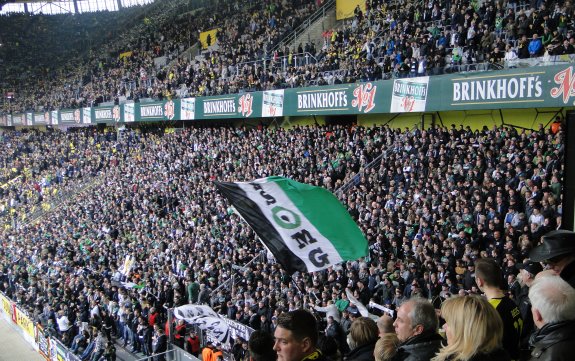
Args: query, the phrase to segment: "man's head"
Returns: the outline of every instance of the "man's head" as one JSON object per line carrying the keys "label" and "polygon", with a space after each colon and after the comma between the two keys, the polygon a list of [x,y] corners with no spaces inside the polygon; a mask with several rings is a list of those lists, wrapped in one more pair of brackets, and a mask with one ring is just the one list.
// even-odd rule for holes
{"label": "man's head", "polygon": [[376,341],[378,338],[379,331],[376,323],[373,319],[366,317],[359,317],[351,324],[350,331],[350,335],[349,333],[351,343],[353,343],[353,348],[363,346]]}
{"label": "man's head", "polygon": [[412,299],[402,304],[398,310],[397,314],[397,318],[393,325],[400,342],[404,342],[412,337],[427,331],[436,331],[438,326],[438,319],[434,308],[432,304],[426,300],[422,299]]}
{"label": "man's head", "polygon": [[546,262],[550,268],[558,274],[560,274],[564,268],[575,260],[575,232],[563,230],[558,230],[549,232],[543,236],[541,243],[530,252],[530,260],[534,262]]}
{"label": "man's head", "polygon": [[262,361],[275,360],[276,356],[274,349],[274,340],[272,336],[268,333],[260,330],[255,330],[250,336],[248,345],[252,361]]}
{"label": "man's head", "polygon": [[493,288],[500,289],[503,281],[503,277],[501,268],[494,259],[488,258],[480,258],[475,261],[475,271],[476,283],[479,288],[483,291],[487,288]]}
{"label": "man's head", "polygon": [[281,314],[278,318],[278,324],[274,333],[275,341],[274,348],[280,361],[298,361],[315,351],[318,338],[317,325],[314,316],[310,313],[304,310],[296,310],[290,312]]}
{"label": "man's head", "polygon": [[516,264],[516,268],[519,270],[519,278],[524,285],[531,287],[536,275],[543,270],[539,263],[528,261]]}
{"label": "man's head", "polygon": [[555,275],[545,275],[542,277],[538,277],[531,286],[529,292],[529,296],[532,306],[532,313],[535,325],[539,328],[547,324],[571,320],[575,320],[575,289],[569,285],[566,281]]}
{"label": "man's head", "polygon": [[382,315],[377,321],[377,325],[379,332],[379,337],[381,338],[384,334],[389,333],[395,333],[393,325],[393,318],[388,315]]}

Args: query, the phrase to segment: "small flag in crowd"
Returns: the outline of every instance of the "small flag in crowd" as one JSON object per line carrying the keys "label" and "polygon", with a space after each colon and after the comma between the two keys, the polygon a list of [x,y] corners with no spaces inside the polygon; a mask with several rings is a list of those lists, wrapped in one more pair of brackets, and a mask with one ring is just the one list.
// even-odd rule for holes
{"label": "small flag in crowd", "polygon": [[253,228],[267,248],[271,251],[277,260],[290,274],[296,271],[318,271],[348,260],[356,260],[368,254],[368,242],[347,211],[335,196],[323,188],[300,183],[283,177],[269,177],[247,182],[214,182],[218,189],[232,204],[249,225]]}

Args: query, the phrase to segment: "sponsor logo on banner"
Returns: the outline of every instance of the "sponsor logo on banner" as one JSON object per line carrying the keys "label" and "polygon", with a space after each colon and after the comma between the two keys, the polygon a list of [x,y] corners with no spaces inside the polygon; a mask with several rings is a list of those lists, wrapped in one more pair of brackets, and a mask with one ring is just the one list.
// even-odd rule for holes
{"label": "sponsor logo on banner", "polygon": [[182,99],[181,100],[180,111],[182,120],[191,120],[195,119],[195,98],[184,98]]}
{"label": "sponsor logo on banner", "polygon": [[411,112],[418,112],[425,111],[428,92],[429,77],[417,77],[419,78],[399,79],[394,80],[392,92],[392,98],[390,112],[394,113]]}
{"label": "sponsor logo on banner", "polygon": [[51,124],[54,125],[58,125],[59,122],[58,117],[58,110],[53,110],[55,111],[51,111]]}
{"label": "sponsor logo on banner", "polygon": [[90,107],[86,107],[82,109],[82,120],[83,124],[91,124],[92,122],[92,118],[91,109]]}
{"label": "sponsor logo on banner", "polygon": [[61,111],[60,113],[61,119],[63,123],[67,123],[74,122],[74,112],[70,111]]}
{"label": "sponsor logo on banner", "polygon": [[74,122],[78,124],[81,122],[81,113],[80,109],[76,109],[73,114],[74,114]]}
{"label": "sponsor logo on banner", "polygon": [[44,122],[47,124],[51,124],[51,113],[49,112],[45,112],[44,115]]}
{"label": "sponsor logo on banner", "polygon": [[233,115],[237,114],[236,107],[235,97],[228,98],[222,98],[215,100],[205,100],[203,103],[203,111],[205,116],[212,116]]}
{"label": "sponsor logo on banner", "polygon": [[49,339],[45,336],[43,328],[40,323],[37,326],[37,333],[38,347],[40,354],[41,354],[48,359],[50,359],[50,348]]}
{"label": "sponsor logo on banner", "polygon": [[503,104],[544,102],[543,95],[543,83],[539,75],[532,73],[518,73],[514,74],[498,76],[489,75],[452,79],[452,105]]}
{"label": "sponsor logo on banner", "polygon": [[164,106],[165,117],[170,120],[172,120],[175,116],[175,105],[173,101],[172,100],[168,100]]}
{"label": "sponsor logo on banner", "polygon": [[23,119],[21,114],[17,115],[14,115],[12,118],[13,125],[21,125],[23,120],[21,119]]}
{"label": "sponsor logo on banner", "polygon": [[134,122],[135,120],[135,108],[134,103],[127,103],[125,104],[124,105],[124,122]]}
{"label": "sponsor logo on banner", "polygon": [[114,120],[112,113],[112,108],[95,108],[94,111],[94,117],[96,122],[101,121],[107,121]]}
{"label": "sponsor logo on banner", "polygon": [[239,100],[239,111],[243,117],[249,117],[253,112],[253,97],[252,95],[248,93],[241,96]]}
{"label": "sponsor logo on banner", "polygon": [[24,125],[31,126],[33,125],[33,118],[34,114],[32,113],[26,113],[25,121]]}
{"label": "sponsor logo on banner", "polygon": [[1,117],[0,115],[0,124],[3,126],[7,126],[8,124],[8,117],[6,115],[2,115]]}
{"label": "sponsor logo on banner", "polygon": [[22,312],[21,312],[19,308],[16,308],[16,324],[23,329],[26,334],[33,340],[35,340],[34,324],[28,316]]}
{"label": "sponsor logo on banner", "polygon": [[[575,73],[572,66],[565,69],[559,72],[554,75],[553,80],[557,87],[553,87],[550,92],[551,97],[556,98],[560,97],[564,104],[567,104],[574,95],[575,97]],[[573,104],[575,105],[575,101]]]}
{"label": "sponsor logo on banner", "polygon": [[341,89],[332,89],[321,91],[313,90],[315,91],[303,91],[297,93],[297,111],[339,111],[348,110],[347,88],[343,88]]}
{"label": "sponsor logo on banner", "polygon": [[352,101],[352,107],[357,108],[359,112],[368,113],[375,108],[375,96],[377,91],[377,87],[371,83],[362,84],[355,88],[353,92],[354,98]]}
{"label": "sponsor logo on banner", "polygon": [[120,106],[119,105],[115,105],[112,109],[112,118],[114,121],[115,122],[119,122],[121,118],[120,110]]}
{"label": "sponsor logo on banner", "polygon": [[34,114],[34,123],[37,124],[42,124],[46,123],[45,118],[45,114],[43,113],[36,113],[38,114]]}
{"label": "sponsor logo on banner", "polygon": [[163,118],[164,116],[164,107],[160,104],[156,104],[152,105],[141,105],[140,112],[141,117],[142,119],[151,118]]}
{"label": "sponsor logo on banner", "polygon": [[267,117],[283,116],[284,100],[284,90],[264,91],[263,95],[262,116]]}

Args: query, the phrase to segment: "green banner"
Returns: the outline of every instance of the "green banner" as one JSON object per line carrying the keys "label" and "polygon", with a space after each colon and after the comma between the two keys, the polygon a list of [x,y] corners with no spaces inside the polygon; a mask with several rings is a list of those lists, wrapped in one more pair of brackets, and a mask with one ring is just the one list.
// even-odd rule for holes
{"label": "green banner", "polygon": [[84,109],[90,109],[90,116],[91,122],[96,123],[115,123],[121,121],[121,109],[119,105],[112,106],[104,106],[89,108]]}
{"label": "green banner", "polygon": [[428,104],[427,110],[434,111],[482,109],[517,108],[533,108],[573,106],[575,80],[574,67],[566,65],[559,66],[523,68],[503,71],[460,74],[455,74],[437,79],[431,78],[431,95]]}
{"label": "green banner", "polygon": [[60,110],[59,113],[59,120],[58,124],[62,125],[69,124],[80,124],[81,122],[81,109],[68,109],[64,110]]}
{"label": "green banner", "polygon": [[29,126],[45,124],[85,124],[151,121],[230,119],[319,115],[370,114],[483,109],[569,107],[575,106],[575,67],[567,65],[522,68],[499,71],[459,73],[441,76],[405,78],[373,82],[278,90],[206,97],[186,98],[173,100],[59,110],[49,112],[16,114],[0,117],[0,125]]}

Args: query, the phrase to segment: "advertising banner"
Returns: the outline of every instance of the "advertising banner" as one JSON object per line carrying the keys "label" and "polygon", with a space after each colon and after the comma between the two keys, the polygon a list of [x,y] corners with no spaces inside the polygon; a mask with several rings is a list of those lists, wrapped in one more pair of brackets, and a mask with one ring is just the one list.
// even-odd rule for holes
{"label": "advertising banner", "polygon": [[231,95],[211,97],[196,98],[195,105],[195,119],[251,118],[261,117],[261,106],[262,92],[257,92],[253,93],[247,93],[240,95]]}
{"label": "advertising banner", "polygon": [[123,105],[124,117],[124,122],[134,122],[135,120],[135,108],[134,103],[127,103]]}
{"label": "advertising banner", "polygon": [[176,107],[174,101],[170,100],[165,102],[141,103],[139,107],[139,121],[157,121],[174,120],[176,116]]}
{"label": "advertising banner", "polygon": [[81,120],[81,110],[79,109],[72,110],[69,109],[65,110],[60,110],[60,115],[59,124],[80,124]]}
{"label": "advertising banner", "polygon": [[180,109],[181,119],[184,120],[191,120],[195,119],[195,98],[183,98],[180,102]]}
{"label": "advertising banner", "polygon": [[99,123],[115,123],[121,121],[121,114],[119,104],[114,106],[110,106],[94,107],[93,110],[94,113],[92,118],[94,122]]}
{"label": "advertising banner", "polygon": [[90,107],[86,107],[82,108],[82,123],[85,124],[91,124],[92,122],[92,112]]}
{"label": "advertising banner", "polygon": [[15,309],[16,324],[24,331],[24,333],[27,337],[29,342],[35,343],[36,338],[35,336],[34,325],[31,319],[23,312],[17,307]]}
{"label": "advertising banner", "polygon": [[50,349],[50,339],[45,336],[44,331],[41,325],[39,323],[37,326],[37,336],[39,352],[46,358],[49,359],[51,358]]}
{"label": "advertising banner", "polygon": [[262,107],[262,117],[270,117],[283,116],[284,102],[284,89],[280,90],[265,91],[263,92]]}
{"label": "advertising banner", "polygon": [[[8,118],[13,126],[41,124],[85,124],[151,121],[231,119],[273,117],[323,115],[350,115],[463,110],[515,108],[550,108],[575,106],[575,67],[567,65],[547,66],[484,72],[471,72],[429,77],[406,78],[360,83],[310,87],[205,97],[188,98],[144,103],[128,103],[121,105],[64,110],[41,113],[28,113],[14,114]],[[0,119],[0,125],[9,124],[5,114]]]}
{"label": "advertising banner", "polygon": [[12,320],[13,322],[17,322],[16,321],[14,313],[14,308],[11,302],[8,298],[1,294],[0,295],[0,299],[2,310],[6,316]]}
{"label": "advertising banner", "polygon": [[23,114],[17,114],[12,116],[12,122],[14,126],[23,125]]}
{"label": "advertising banner", "polygon": [[54,125],[58,125],[59,123],[59,112],[58,110],[55,110],[51,111],[51,124]]}
{"label": "advertising banner", "polygon": [[50,123],[46,121],[46,115],[47,115],[49,119],[49,112],[44,112],[46,113],[34,113],[33,116],[33,124],[36,125],[43,125],[48,124]]}
{"label": "advertising banner", "polygon": [[429,77],[417,77],[419,78],[398,79],[394,80],[392,94],[390,113],[416,112],[425,112],[428,91]]}

